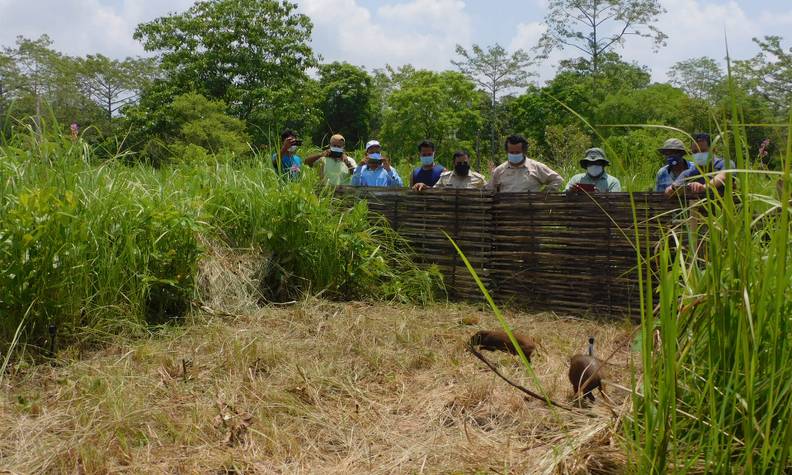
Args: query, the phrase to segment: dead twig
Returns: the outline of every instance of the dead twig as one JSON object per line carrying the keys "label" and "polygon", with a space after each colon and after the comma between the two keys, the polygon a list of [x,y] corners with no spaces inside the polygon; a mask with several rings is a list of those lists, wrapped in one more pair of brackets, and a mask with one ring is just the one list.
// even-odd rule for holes
{"label": "dead twig", "polygon": [[499,372],[499,370],[491,363],[478,351],[471,345],[468,345],[468,351],[469,351],[486,365],[499,377],[513,387],[534,398],[559,408],[574,412],[571,408],[558,403],[548,398],[546,398],[518,384],[513,382]]}

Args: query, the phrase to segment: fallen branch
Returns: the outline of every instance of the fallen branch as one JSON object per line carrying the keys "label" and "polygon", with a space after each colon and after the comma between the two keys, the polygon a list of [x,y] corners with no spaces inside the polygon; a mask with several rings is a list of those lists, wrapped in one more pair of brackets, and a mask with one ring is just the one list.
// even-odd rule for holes
{"label": "fallen branch", "polygon": [[475,356],[483,362],[499,377],[513,387],[534,398],[559,408],[567,410],[571,412],[576,412],[564,405],[558,403],[548,398],[542,396],[524,387],[513,382],[499,372],[499,370],[491,363],[477,350],[472,345],[468,345],[467,349]]}

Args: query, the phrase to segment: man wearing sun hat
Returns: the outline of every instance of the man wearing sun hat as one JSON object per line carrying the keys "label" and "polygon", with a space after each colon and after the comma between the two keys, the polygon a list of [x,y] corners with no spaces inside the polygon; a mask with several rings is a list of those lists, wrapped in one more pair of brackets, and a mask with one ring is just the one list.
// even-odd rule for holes
{"label": "man wearing sun hat", "polygon": [[600,148],[590,148],[585,153],[584,158],[580,160],[580,166],[586,170],[586,172],[575,175],[570,179],[564,191],[566,192],[582,190],[584,187],[579,185],[592,185],[597,192],[621,192],[620,180],[606,173],[605,169],[610,163],[606,157],[604,151]]}
{"label": "man wearing sun hat", "polygon": [[657,150],[665,158],[666,164],[657,171],[656,178],[655,192],[665,192],[679,177],[684,172],[695,167],[691,161],[686,159],[688,152],[681,140],[672,138],[665,141],[663,146]]}
{"label": "man wearing sun hat", "polygon": [[352,186],[381,187],[389,187],[398,188],[403,186],[403,182],[395,169],[390,164],[389,159],[381,154],[381,146],[379,142],[375,140],[371,140],[366,145],[366,151],[365,162],[357,167],[354,172],[351,180]]}

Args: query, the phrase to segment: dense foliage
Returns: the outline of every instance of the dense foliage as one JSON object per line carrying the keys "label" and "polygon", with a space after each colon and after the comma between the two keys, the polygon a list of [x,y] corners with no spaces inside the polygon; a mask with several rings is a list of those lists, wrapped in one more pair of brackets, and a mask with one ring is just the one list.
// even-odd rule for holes
{"label": "dense foliage", "polygon": [[[0,53],[0,136],[7,138],[25,122],[58,121],[65,129],[75,122],[85,141],[102,146],[99,154],[109,158],[125,152],[128,159],[161,164],[181,155],[189,144],[189,156],[201,156],[202,151],[230,150],[241,155],[278,144],[280,131],[289,126],[317,146],[326,145],[334,132],[346,135],[348,148],[359,147],[370,138],[380,138],[394,162],[416,162],[415,143],[428,138],[439,144],[438,158],[446,162],[457,146],[471,150],[474,167],[486,171],[486,163],[502,161],[500,144],[506,135],[520,132],[530,138],[532,156],[559,163],[557,131],[564,129],[577,144],[582,133],[594,147],[609,137],[625,144],[637,124],[663,124],[690,133],[705,131],[717,135],[715,124],[733,113],[726,101],[726,72],[712,58],[692,58],[674,65],[669,72],[670,84],[652,83],[647,68],[621,60],[615,49],[627,38],[617,34],[626,23],[661,43],[665,35],[655,29],[654,18],[662,11],[655,0],[580,3],[581,15],[592,8],[619,28],[601,25],[603,32],[576,30],[559,16],[553,34],[542,41],[550,49],[580,40],[586,55],[561,62],[554,77],[541,86],[531,81],[541,60],[524,51],[509,52],[500,46],[461,48],[453,64],[461,73],[417,70],[409,65],[372,71],[342,61],[322,64],[310,46],[313,24],[292,2],[273,0],[203,0],[182,11],[139,25],[134,35],[154,57],[117,60],[98,55],[75,58],[56,52],[47,36],[33,40],[21,37]],[[743,123],[782,123],[789,110],[789,90],[792,62],[780,36],[755,40],[760,52],[752,58],[733,61],[734,97],[738,100]],[[174,120],[174,109],[185,96],[197,104],[203,96],[213,108],[211,116],[185,128],[184,119]],[[758,152],[761,143],[770,138],[768,163],[772,165],[776,144],[783,140],[777,129],[753,128],[746,131],[751,151]],[[681,133],[659,132],[641,153],[659,167],[661,158],[651,150],[672,134],[684,139]],[[581,116],[597,129],[592,131],[581,120]],[[563,9],[565,2],[557,1],[552,8]],[[217,125],[216,137],[206,136]]]}
{"label": "dense foliage", "polygon": [[[195,297],[196,273],[207,243],[253,249],[269,257],[260,272],[264,297],[274,299],[294,298],[305,292],[320,292],[331,298],[368,298],[427,303],[433,298],[440,282],[436,270],[419,270],[413,263],[407,246],[394,232],[383,226],[371,225],[365,203],[350,204],[333,201],[316,176],[307,172],[304,181],[283,183],[266,160],[257,159],[237,164],[231,151],[211,155],[213,160],[195,161],[159,170],[145,165],[128,166],[118,159],[100,161],[89,144],[52,133],[37,134],[31,127],[27,133],[16,133],[0,150],[0,285],[0,354],[6,351],[17,329],[22,329],[23,342],[44,344],[49,324],[56,324],[63,338],[93,340],[122,328],[169,321],[187,313]],[[193,126],[198,121],[186,122],[183,134],[191,135]],[[190,96],[177,109],[190,104]]]}

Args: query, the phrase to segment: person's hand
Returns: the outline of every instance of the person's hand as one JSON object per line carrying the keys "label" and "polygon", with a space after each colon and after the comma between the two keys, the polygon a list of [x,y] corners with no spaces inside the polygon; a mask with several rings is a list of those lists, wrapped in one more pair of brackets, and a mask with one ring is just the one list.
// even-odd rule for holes
{"label": "person's hand", "polygon": [[390,161],[389,158],[383,156],[382,159],[382,165],[384,169],[388,172],[390,172],[392,168],[391,167]]}
{"label": "person's hand", "polygon": [[415,191],[419,191],[419,192],[429,188],[430,187],[423,183],[420,182],[413,185],[412,189]]}
{"label": "person's hand", "polygon": [[676,193],[676,189],[672,184],[665,189],[664,193],[666,197],[672,197]]}
{"label": "person's hand", "polygon": [[691,182],[693,183],[688,184],[688,190],[693,193],[701,193],[705,191],[706,191],[706,185],[701,183],[695,182]]}
{"label": "person's hand", "polygon": [[487,165],[490,173],[491,174],[494,170],[496,168],[493,162],[492,161],[488,161]]}
{"label": "person's hand", "polygon": [[344,164],[345,164],[350,171],[354,170],[355,167],[352,161],[349,156],[345,155],[344,155],[342,159]]}
{"label": "person's hand", "polygon": [[328,149],[324,151],[323,151],[321,155],[323,157],[329,157],[330,155],[330,150]]}
{"label": "person's hand", "polygon": [[287,152],[289,148],[295,144],[296,140],[296,138],[292,137],[288,137],[283,141],[281,149],[281,155],[283,155]]}

